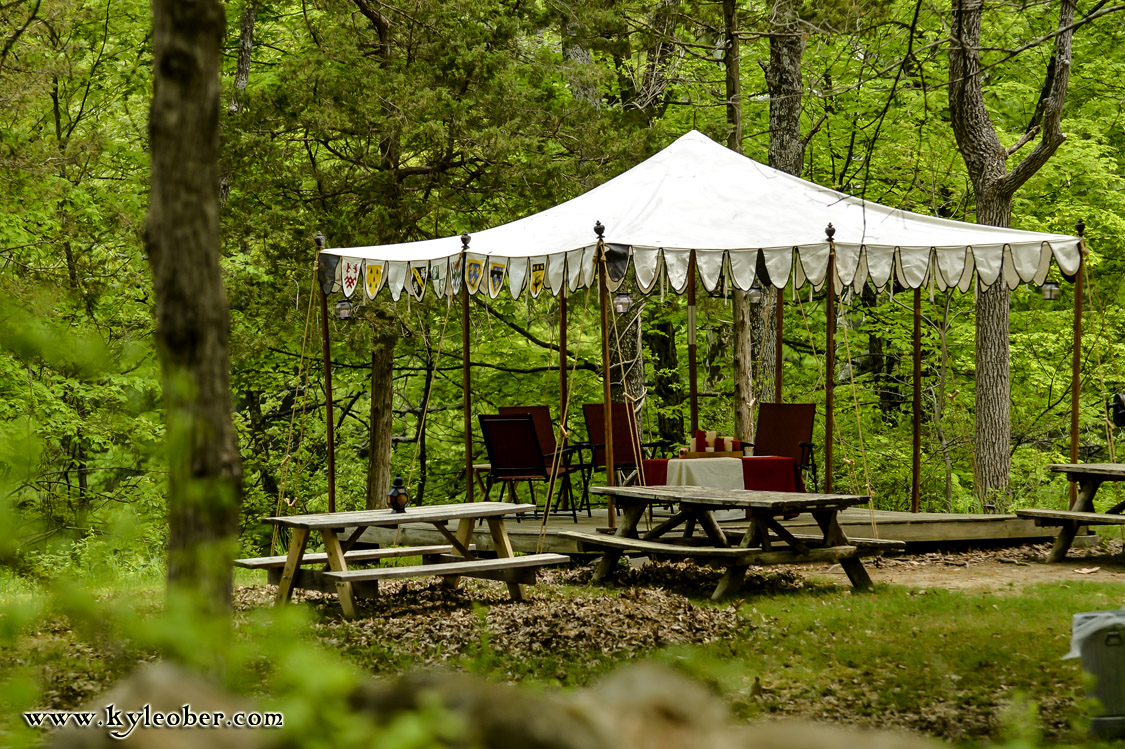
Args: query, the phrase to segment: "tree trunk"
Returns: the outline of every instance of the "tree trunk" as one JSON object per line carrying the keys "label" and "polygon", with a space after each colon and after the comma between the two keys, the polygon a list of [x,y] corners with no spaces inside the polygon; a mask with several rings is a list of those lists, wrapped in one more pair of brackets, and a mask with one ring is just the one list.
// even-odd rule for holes
{"label": "tree trunk", "polygon": [[239,41],[234,90],[227,108],[228,114],[236,114],[242,110],[242,97],[246,90],[248,85],[252,56],[257,8],[257,0],[250,0],[241,16]]}
{"label": "tree trunk", "polygon": [[373,509],[386,507],[386,493],[389,489],[391,480],[390,465],[393,446],[392,440],[393,420],[393,366],[396,337],[388,333],[376,334],[372,347],[371,356],[370,423],[370,438],[366,509]]}
{"label": "tree trunk", "polygon": [[[748,295],[740,289],[735,289],[732,294],[734,381],[734,437],[748,442],[753,437],[754,373],[755,366],[752,323],[753,315]],[[737,7],[735,0],[723,0],[726,113],[728,128],[727,148],[742,154],[742,124],[740,78],[740,46],[738,38],[738,26]]]}
{"label": "tree trunk", "polygon": [[229,311],[219,267],[218,119],[220,103],[219,58],[225,20],[222,4],[213,0],[153,0],[154,91],[149,127],[152,164],[149,208],[145,231],[145,246],[153,273],[157,318],[156,341],[161,363],[169,467],[169,588],[195,592],[201,605],[214,612],[229,609],[232,589],[231,565],[237,541],[239,503],[242,490],[242,468],[231,416],[229,381]]}
{"label": "tree trunk", "polygon": [[[951,125],[973,186],[979,223],[997,226],[1009,226],[1013,195],[1023,183],[1042,167],[1065,139],[1060,126],[1070,72],[1075,0],[1061,0],[1054,54],[1046,69],[1046,77],[1035,112],[1023,136],[1011,148],[1002,146],[985,105],[980,64],[982,0],[953,0],[949,76]],[[977,294],[975,424],[975,494],[982,504],[1008,495],[1010,477],[1009,292],[1002,279]],[[1031,152],[1009,172],[1006,160],[1038,135],[1040,139]]]}

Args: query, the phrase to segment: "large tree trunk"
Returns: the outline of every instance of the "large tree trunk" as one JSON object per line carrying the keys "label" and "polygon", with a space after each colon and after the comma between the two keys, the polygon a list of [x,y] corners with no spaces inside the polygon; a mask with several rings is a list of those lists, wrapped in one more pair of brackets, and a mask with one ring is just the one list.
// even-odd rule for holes
{"label": "large tree trunk", "polygon": [[[1046,163],[1065,138],[1059,123],[1069,81],[1075,0],[1061,0],[1055,50],[1046,72],[1046,78],[1036,109],[1024,135],[1011,147],[1002,146],[984,102],[980,61],[982,0],[953,0],[949,75],[950,85],[950,117],[956,140],[973,185],[979,223],[1000,226],[1009,226],[1013,193]],[[977,294],[975,453],[975,493],[981,503],[1008,493],[1010,475],[1009,292],[1000,278],[989,288]],[[1042,136],[1031,152],[1009,172],[1006,160],[1038,135]]]}
{"label": "large tree trunk", "polygon": [[223,6],[214,0],[153,0],[154,91],[149,128],[152,163],[149,212],[145,229],[145,245],[153,272],[157,319],[156,341],[162,364],[169,467],[169,587],[196,593],[204,605],[215,611],[229,609],[242,482],[241,462],[232,422],[229,383],[229,312],[219,268],[218,120],[220,101],[219,60],[225,21]]}

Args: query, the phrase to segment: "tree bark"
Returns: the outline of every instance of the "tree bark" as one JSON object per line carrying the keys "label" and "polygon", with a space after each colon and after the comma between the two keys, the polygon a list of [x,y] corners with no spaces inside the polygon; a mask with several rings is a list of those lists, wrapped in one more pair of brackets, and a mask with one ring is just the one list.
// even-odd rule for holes
{"label": "tree bark", "polygon": [[[952,20],[949,75],[950,87],[950,119],[957,143],[971,180],[976,201],[978,223],[1000,226],[1010,225],[1013,195],[1023,183],[1043,166],[1066,138],[1061,129],[1061,116],[1070,73],[1075,0],[1061,0],[1055,51],[1047,68],[1046,77],[1035,112],[1025,134],[1014,147],[1003,147],[984,102],[980,57],[983,0],[952,0]],[[1000,278],[989,289],[978,291],[976,330],[976,374],[974,443],[975,455],[975,494],[982,504],[999,496],[1002,502],[1008,493],[1010,478],[1010,430],[1009,291]],[[1038,134],[1040,139],[1030,153],[1009,172],[1006,161],[1020,147]]]}
{"label": "tree bark", "polygon": [[248,86],[253,47],[257,8],[257,0],[250,0],[241,15],[238,53],[236,65],[235,84],[227,110],[229,114],[236,114],[242,110],[242,97]]}
{"label": "tree bark", "polygon": [[222,4],[213,0],[153,0],[154,93],[149,126],[152,165],[149,209],[145,230],[145,246],[153,273],[157,318],[156,341],[161,362],[169,466],[169,588],[197,593],[200,604],[213,612],[229,609],[232,589],[231,562],[236,548],[242,477],[240,456],[232,422],[229,383],[229,311],[219,267],[218,130],[220,99],[219,61],[225,20]]}
{"label": "tree bark", "polygon": [[654,393],[663,408],[657,419],[657,426],[660,439],[666,439],[681,445],[685,441],[683,414],[676,408],[684,403],[684,389],[680,373],[676,343],[676,328],[669,320],[655,321],[650,320],[646,323],[644,337],[653,358],[654,382]]}
{"label": "tree bark", "polygon": [[371,357],[370,402],[370,443],[369,452],[366,509],[386,507],[386,493],[389,489],[391,480],[390,465],[393,446],[392,440],[393,420],[393,366],[396,337],[388,332],[377,333],[372,345]]}
{"label": "tree bark", "polygon": [[[747,292],[735,288],[732,294],[734,386],[734,434],[739,440],[752,441],[754,427],[753,408],[755,400],[753,374],[755,370],[753,318],[753,313]],[[728,128],[727,146],[737,153],[742,153],[742,125],[740,71],[740,47],[738,37],[737,6],[735,0],[723,0],[726,113]]]}

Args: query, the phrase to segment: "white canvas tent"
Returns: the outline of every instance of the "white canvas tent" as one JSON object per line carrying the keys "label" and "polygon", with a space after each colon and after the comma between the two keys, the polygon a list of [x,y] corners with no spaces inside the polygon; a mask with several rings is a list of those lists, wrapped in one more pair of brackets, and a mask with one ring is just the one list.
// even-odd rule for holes
{"label": "white canvas tent", "polygon": [[[462,277],[469,294],[486,293],[494,299],[507,287],[513,296],[589,288],[598,283],[599,245],[594,223],[604,225],[606,274],[602,288],[603,356],[608,360],[604,294],[622,284],[631,263],[639,289],[647,294],[664,277],[676,293],[689,289],[689,328],[694,319],[692,261],[706,290],[713,291],[725,275],[729,284],[746,291],[756,284],[824,288],[834,263],[834,293],[825,295],[829,320],[834,320],[834,298],[849,288],[858,291],[866,282],[883,289],[892,279],[915,291],[914,425],[914,507],[919,494],[920,408],[920,288],[969,290],[974,279],[982,289],[1001,282],[1014,289],[1020,283],[1043,284],[1053,258],[1065,276],[1081,279],[1082,237],[986,226],[931,217],[887,207],[801,180],[729,150],[693,130],[648,160],[582,195],[534,215],[472,234],[397,244],[321,249],[321,290],[372,298],[385,287],[396,302],[404,291],[419,299],[428,292],[462,297],[462,328],[468,325],[468,295],[460,293]],[[832,387],[826,388],[826,485],[831,486]],[[469,375],[465,369],[466,477],[471,473],[471,421],[469,417]],[[694,374],[694,329],[689,329],[689,376]],[[1080,326],[1075,324],[1075,363],[1080,350]],[[1076,449],[1077,422],[1072,419],[1072,457]],[[829,325],[827,351],[831,353],[834,325]],[[612,450],[607,446],[609,466],[613,465]],[[1074,399],[1078,393],[1075,365]],[[764,266],[767,278],[756,277]],[[692,387],[693,430],[695,409]]]}
{"label": "white canvas tent", "polygon": [[[595,220],[606,226],[605,239],[632,262],[641,291],[651,290],[662,270],[677,293],[686,287],[690,252],[694,249],[701,282],[711,292],[725,272],[731,284],[746,291],[754,284],[759,252],[775,288],[810,283],[819,289],[827,277],[830,245],[824,230],[830,222],[834,227],[837,292],[869,282],[881,289],[893,277],[905,287],[916,288],[931,282],[939,289],[955,286],[966,292],[975,276],[983,288],[1001,280],[1013,289],[1021,282],[1043,283],[1053,257],[1065,275],[1076,274],[1080,262],[1079,237],[970,224],[901,211],[857,198],[790,176],[723,147],[694,130],[644,162],[584,194],[537,214],[473,234],[466,260],[470,292],[497,296],[505,285],[513,296],[529,291],[587,288],[595,283]],[[356,288],[372,297],[384,285],[396,301],[404,290],[421,296],[429,288],[441,294],[456,293],[460,275],[461,238],[455,236],[407,243],[328,249],[323,252],[342,258],[336,269],[337,288],[350,297]],[[625,269],[611,277],[611,291]]]}

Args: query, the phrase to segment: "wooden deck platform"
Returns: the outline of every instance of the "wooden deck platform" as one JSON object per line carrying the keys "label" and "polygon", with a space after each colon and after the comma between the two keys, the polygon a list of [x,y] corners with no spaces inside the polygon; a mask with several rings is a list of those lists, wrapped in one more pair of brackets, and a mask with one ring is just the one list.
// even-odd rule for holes
{"label": "wooden deck platform", "polygon": [[[1037,527],[1033,519],[1007,514],[976,514],[910,513],[852,508],[839,513],[839,522],[848,536],[905,541],[908,554],[912,545],[965,542],[1027,541],[1048,542],[1053,540],[1057,532],[1055,528]],[[578,523],[574,523],[569,513],[561,513],[551,518],[543,535],[543,544],[540,548],[541,520],[527,517],[518,522],[512,518],[505,524],[514,550],[520,552],[547,552],[567,554],[577,553],[577,542],[559,535],[561,531],[596,531],[607,527],[608,516],[605,508],[596,508],[591,519],[580,513]],[[443,543],[445,539],[431,526],[405,525],[397,531],[392,528],[370,528],[361,539],[368,543],[424,545]],[[819,533],[812,516],[804,515],[783,523],[793,533]],[[724,529],[741,532],[748,524],[738,513],[728,513],[718,515]],[[476,531],[473,540],[479,549],[490,550],[491,538],[486,527]],[[652,522],[656,523],[665,516],[658,512]]]}

